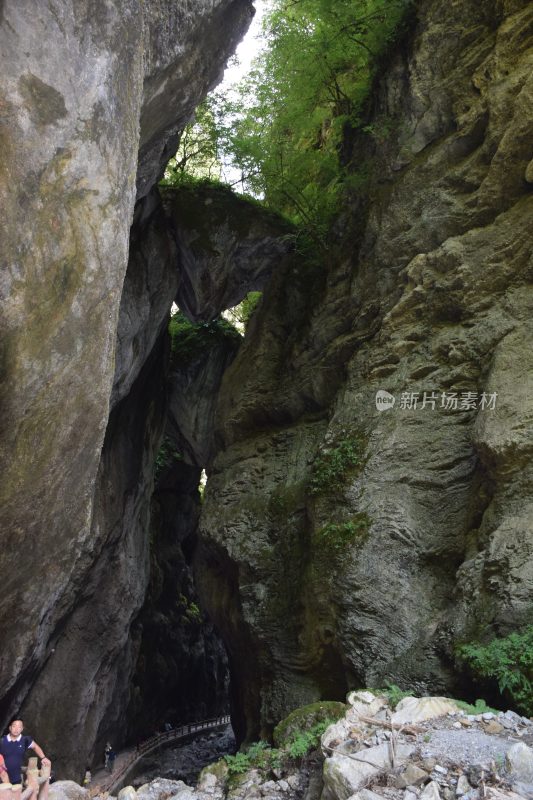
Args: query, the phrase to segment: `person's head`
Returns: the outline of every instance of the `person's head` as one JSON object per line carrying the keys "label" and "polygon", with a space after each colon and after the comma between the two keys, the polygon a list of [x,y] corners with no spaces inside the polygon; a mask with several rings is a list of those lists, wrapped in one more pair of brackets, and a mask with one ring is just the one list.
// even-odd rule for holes
{"label": "person's head", "polygon": [[18,737],[22,733],[23,729],[23,721],[20,719],[13,719],[9,725],[9,731],[12,737]]}

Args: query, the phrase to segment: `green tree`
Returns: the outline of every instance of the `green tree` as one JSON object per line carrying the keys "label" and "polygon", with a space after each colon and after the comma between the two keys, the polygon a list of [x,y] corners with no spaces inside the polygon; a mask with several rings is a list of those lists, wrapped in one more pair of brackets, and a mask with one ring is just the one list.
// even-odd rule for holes
{"label": "green tree", "polygon": [[243,188],[312,230],[317,238],[322,237],[337,207],[345,175],[338,156],[346,127],[360,124],[363,105],[367,97],[378,59],[391,42],[409,4],[408,0],[304,0],[273,0],[265,25],[266,46],[240,90],[241,110],[233,109],[231,130],[223,131],[224,147],[232,156],[242,175]]}
{"label": "green tree", "polygon": [[270,10],[264,21],[264,46],[249,75],[229,97],[215,91],[198,110],[196,121],[184,131],[178,153],[169,166],[165,178],[169,182],[181,181],[187,176],[220,179],[231,164],[234,183],[239,183],[243,191],[263,200],[268,206],[284,214],[304,229],[316,245],[323,243],[333,217],[338,210],[345,184],[357,185],[352,168],[341,163],[340,152],[348,128],[358,127],[370,134],[370,127],[363,124],[362,114],[379,60],[397,35],[412,0],[270,0]]}
{"label": "green tree", "polygon": [[222,171],[222,164],[220,158],[219,134],[214,100],[208,97],[196,110],[195,119],[186,126],[181,136],[177,153],[168,163],[162,183],[164,185],[175,185],[190,178],[216,180],[220,180]]}

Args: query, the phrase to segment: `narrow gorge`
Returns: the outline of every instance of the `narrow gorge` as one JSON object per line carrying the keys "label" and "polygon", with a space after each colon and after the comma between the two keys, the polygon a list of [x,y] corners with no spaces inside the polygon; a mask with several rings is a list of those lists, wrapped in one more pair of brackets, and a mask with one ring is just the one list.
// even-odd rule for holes
{"label": "narrow gorge", "polygon": [[[297,224],[258,201],[209,182],[160,185],[168,162],[196,108],[217,83],[254,15],[252,0],[1,0],[0,9],[1,75],[0,117],[1,277],[1,485],[0,706],[3,725],[17,714],[52,755],[58,776],[80,778],[86,765],[100,762],[106,740],[133,745],[165,723],[207,718],[230,711],[237,742],[271,739],[274,727],[294,709],[320,700],[343,701],[350,690],[394,684],[415,692],[503,701],[495,677],[475,675],[457,655],[464,643],[489,642],[533,627],[533,5],[526,0],[416,0],[378,63],[360,125],[345,125],[338,155],[350,179],[324,236],[304,238]],[[252,292],[263,293],[242,333],[220,316]]]}

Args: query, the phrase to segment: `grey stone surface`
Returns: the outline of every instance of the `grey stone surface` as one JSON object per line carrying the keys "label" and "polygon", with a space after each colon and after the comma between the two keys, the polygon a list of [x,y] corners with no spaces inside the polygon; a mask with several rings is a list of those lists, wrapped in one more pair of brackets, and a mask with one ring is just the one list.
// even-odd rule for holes
{"label": "grey stone surface", "polygon": [[501,759],[509,748],[511,743],[505,738],[493,735],[488,735],[477,729],[459,730],[441,730],[432,731],[430,741],[424,745],[425,753],[442,759],[447,758],[459,761],[463,758],[475,763],[493,759]]}
{"label": "grey stone surface", "polygon": [[262,290],[272,271],[294,246],[294,228],[281,217],[248,201],[225,187],[184,186],[177,190],[167,189],[163,192],[163,203],[178,244],[180,268],[180,281],[177,297],[178,306],[191,319],[201,321],[213,320],[225,309],[236,305],[251,291]]}
{"label": "grey stone surface", "polygon": [[177,795],[181,792],[190,788],[182,780],[172,780],[159,778],[140,787],[137,791],[138,800],[163,800],[166,798]]}
{"label": "grey stone surface", "polygon": [[522,742],[518,742],[510,747],[507,751],[505,760],[506,768],[515,781],[533,784],[533,750]]}
{"label": "grey stone surface", "polygon": [[[135,0],[121,3],[122,11],[102,4],[94,15],[85,3],[40,4],[7,1],[2,3],[1,28],[3,126],[0,189],[3,220],[0,233],[2,325],[2,431],[0,458],[2,475],[1,526],[7,540],[1,555],[9,600],[0,599],[4,661],[0,675],[0,694],[9,693],[13,710],[21,703],[39,668],[51,655],[51,638],[73,609],[80,584],[95,558],[95,545],[90,534],[93,495],[108,413],[118,310],[127,257],[129,228],[132,219],[142,93],[142,22],[140,6]],[[19,609],[17,635],[5,634],[5,624],[12,631],[12,605]]]}
{"label": "grey stone surface", "polygon": [[[121,736],[135,651],[129,628],[143,601],[148,579],[147,521],[154,454],[162,422],[149,416],[163,394],[150,398],[141,375],[157,357],[154,348],[176,276],[154,270],[154,251],[171,250],[170,243],[133,240],[132,264],[152,271],[127,284],[118,325],[136,191],[144,199],[157,179],[185,121],[215,81],[251,18],[250,0],[205,0],[192,4],[159,0],[110,3],[66,0],[50,3],[7,0],[1,4],[0,25],[2,104],[0,199],[2,207],[0,296],[4,312],[1,325],[2,356],[1,527],[6,538],[1,552],[6,594],[0,599],[0,631],[4,645],[0,681],[4,717],[23,708],[44,744],[62,754],[56,761],[57,774],[82,768],[110,731],[115,741]],[[128,402],[109,420],[109,412],[117,353],[115,402],[136,390],[137,410]],[[12,609],[18,607],[17,634],[13,635]],[[123,429],[133,421],[137,430],[132,434]],[[68,739],[66,748],[55,745]]]}
{"label": "grey stone surface", "polygon": [[[386,683],[452,694],[458,683],[450,658],[455,644],[484,632],[502,635],[531,621],[533,568],[532,508],[533,390],[529,343],[532,337],[531,220],[533,197],[524,176],[528,162],[532,113],[530,3],[442,3],[430,0],[418,4],[418,23],[407,48],[393,57],[376,96],[374,126],[394,119],[394,132],[372,145],[369,159],[380,165],[363,215],[361,199],[349,203],[335,230],[337,237],[321,268],[285,261],[265,289],[262,308],[236,358],[225,375],[217,408],[219,452],[214,463],[201,522],[202,561],[198,569],[204,600],[238,661],[233,680],[243,713],[236,724],[252,738],[269,729],[291,708],[327,696],[342,697],[348,688]],[[347,472],[342,488],[313,494],[309,486],[321,457],[345,444],[358,450],[359,467]],[[462,392],[497,393],[496,409],[460,409]],[[379,412],[375,403],[377,390],[387,390],[397,399],[394,409]],[[457,392],[457,410],[441,408],[442,392]],[[353,226],[363,216],[362,246],[354,251]],[[418,395],[417,410],[400,407],[403,392]],[[354,531],[352,543],[335,544],[335,531]],[[421,408],[424,394],[437,393],[437,403]],[[356,161],[360,163],[366,145],[358,141]]]}
{"label": "grey stone surface", "polygon": [[143,105],[140,120],[140,147],[137,180],[138,198],[143,197],[161,176],[169,158],[175,154],[180,134],[199,102],[222,78],[224,66],[250,23],[254,12],[251,0],[196,0],[194,4],[168,2],[168,0],[152,0],[145,4],[144,41],[144,57],[145,71],[143,91]]}
{"label": "grey stone surface", "polygon": [[431,781],[424,788],[420,795],[420,800],[440,800],[441,797],[439,784],[435,781]]}
{"label": "grey stone surface", "polygon": [[129,259],[122,292],[118,320],[114,378],[111,402],[112,407],[127,395],[162,331],[167,325],[172,303],[175,299],[178,283],[178,257],[176,245],[157,197],[142,205],[151,207],[135,221],[131,229]]}
{"label": "grey stone surface", "polygon": [[126,786],[119,791],[117,796],[117,800],[136,800],[137,797],[137,793],[133,786]]}
{"label": "grey stone surface", "polygon": [[[365,750],[359,750],[354,754],[353,758],[335,753],[325,761],[323,775],[325,789],[324,793],[326,797],[341,800],[346,800],[361,788],[365,788],[368,781],[382,771],[392,768],[390,747],[386,744],[382,744]],[[404,744],[399,744],[395,751],[395,759],[397,767],[403,764],[414,751],[414,747]]]}
{"label": "grey stone surface", "polygon": [[89,791],[73,781],[69,780],[65,780],[63,781],[57,781],[52,784],[49,789],[49,796],[50,800],[86,800],[89,796]]}

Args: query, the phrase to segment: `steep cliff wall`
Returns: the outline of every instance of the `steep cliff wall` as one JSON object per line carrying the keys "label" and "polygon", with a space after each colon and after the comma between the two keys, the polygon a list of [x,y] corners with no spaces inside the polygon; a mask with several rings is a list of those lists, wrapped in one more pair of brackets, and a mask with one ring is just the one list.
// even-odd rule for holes
{"label": "steep cliff wall", "polygon": [[[146,385],[149,357],[178,285],[171,241],[150,243],[150,223],[144,228],[147,238],[142,246],[136,230],[126,292],[122,293],[137,184],[139,218],[144,224],[154,208],[150,192],[193,109],[221,74],[221,69],[252,17],[250,0],[200,0],[197,4],[128,0],[119,3],[72,1],[33,3],[7,0],[0,5],[2,67],[0,188],[3,216],[1,232],[2,364],[1,508],[3,593],[0,599],[0,689],[3,718],[22,707],[52,756],[61,754],[58,773],[69,758],[72,769],[81,769],[92,750],[98,728],[112,730],[121,713],[134,660],[128,640],[131,621],[140,608],[148,581],[147,519],[153,458],[162,421],[153,417],[162,396],[157,380]],[[111,393],[117,411],[108,424]],[[116,384],[113,390],[118,326],[119,332]]]}
{"label": "steep cliff wall", "polygon": [[[533,619],[533,530],[531,524],[533,387],[531,355],[532,284],[532,5],[524,0],[446,3],[424,0],[418,4],[415,28],[380,80],[367,134],[353,143],[352,162],[372,175],[360,197],[353,196],[336,228],[337,245],[314,267],[289,258],[270,282],[248,337],[224,378],[217,411],[219,451],[210,474],[201,523],[202,550],[196,565],[203,598],[225,638],[233,671],[237,733],[244,738],[264,734],[292,708],[321,697],[342,697],[348,685],[376,685],[390,680],[418,689],[460,691],[453,656],[454,643],[483,633],[502,634]],[[376,408],[376,391],[385,390],[396,399],[393,409]],[[483,407],[483,394],[497,394],[495,409]]]}

